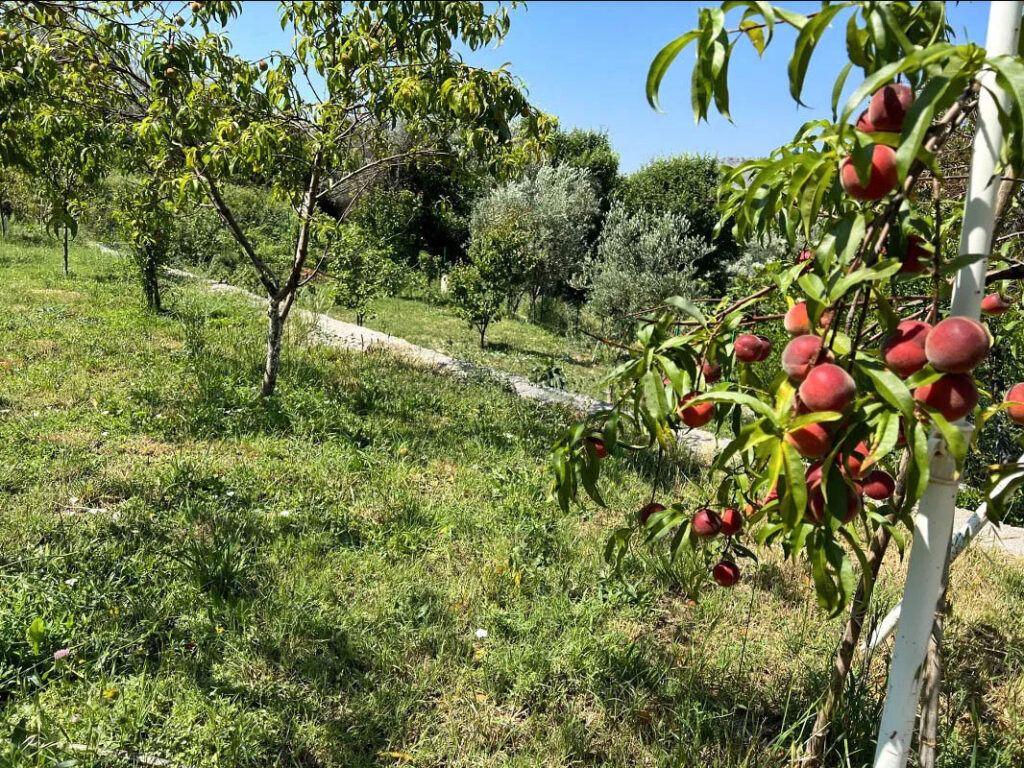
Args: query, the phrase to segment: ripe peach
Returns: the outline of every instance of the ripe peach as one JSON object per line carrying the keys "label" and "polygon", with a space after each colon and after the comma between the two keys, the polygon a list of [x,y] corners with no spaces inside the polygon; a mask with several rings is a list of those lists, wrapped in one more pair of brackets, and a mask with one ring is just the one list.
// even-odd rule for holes
{"label": "ripe peach", "polygon": [[724,536],[729,537],[741,530],[744,524],[744,517],[736,508],[728,508],[722,511],[721,518],[722,523],[720,533]]}
{"label": "ripe peach", "polygon": [[961,419],[972,411],[978,402],[978,391],[970,375],[959,373],[949,373],[932,383],[917,388],[913,393],[915,399],[937,410],[949,421]]}
{"label": "ripe peach", "polygon": [[893,84],[885,86],[874,94],[870,100],[867,112],[868,119],[878,131],[901,132],[904,120],[914,100],[913,90],[909,86],[902,84]]}
{"label": "ripe peach", "polygon": [[[822,487],[822,466],[820,462],[814,464],[807,470],[806,477],[808,496],[807,507],[803,518],[808,522],[819,526],[825,523],[828,508]],[[843,514],[843,524],[848,523],[855,518],[862,508],[861,500],[857,490],[846,482],[846,508]],[[841,502],[833,498],[831,506],[834,510]]]}
{"label": "ripe peach", "polygon": [[722,560],[713,569],[712,574],[714,579],[720,586],[725,588],[732,587],[740,578],[740,568],[734,563],[727,560]]}
{"label": "ripe peach", "polygon": [[987,330],[977,321],[964,317],[954,316],[946,319],[937,324],[927,337],[925,344],[925,351],[928,361],[938,370],[950,373],[969,373],[987,357],[990,341]]}
{"label": "ripe peach", "polygon": [[692,529],[696,536],[700,538],[710,538],[715,536],[722,530],[722,519],[714,510],[707,508],[701,508],[695,515],[692,521]]}
{"label": "ripe peach", "polygon": [[932,258],[932,254],[922,246],[926,242],[920,235],[912,235],[907,238],[906,251],[903,255],[900,273],[905,274],[917,274],[923,272],[928,266],[927,262]]}
{"label": "ripe peach", "polygon": [[834,362],[834,357],[831,351],[827,349],[822,355],[823,342],[821,338],[813,335],[806,334],[795,338],[787,345],[782,354],[782,368],[793,382],[802,382],[813,367],[820,362]]}
{"label": "ripe peach", "polygon": [[850,157],[845,158],[840,165],[840,181],[843,188],[853,199],[864,201],[874,201],[883,198],[896,187],[898,180],[895,158],[896,154],[892,148],[881,144],[875,144],[872,151],[872,158],[868,174],[868,184],[862,184],[858,178],[856,170]]}
{"label": "ripe peach", "polygon": [[[1024,383],[1019,383],[1012,386],[1005,395],[1004,402],[1017,402],[1024,403]],[[1018,424],[1024,425],[1024,405],[1015,405],[1007,407],[1006,411],[1009,418]]]}
{"label": "ripe peach", "polygon": [[721,377],[721,367],[718,363],[705,361],[702,362],[701,371],[702,374],[706,383],[710,385],[719,381]]}
{"label": "ripe peach", "polygon": [[714,418],[714,404],[710,402],[697,403],[691,406],[684,405],[697,396],[691,393],[684,398],[679,405],[677,410],[679,417],[687,427],[694,428],[698,428],[706,425]]}
{"label": "ripe peach", "polygon": [[[751,334],[742,334],[735,339],[734,346],[734,350],[738,361],[745,363],[750,363],[762,361],[770,354],[771,348],[770,342],[762,337]],[[767,346],[767,354],[765,354],[765,346]]]}
{"label": "ripe peach", "polygon": [[895,481],[891,474],[883,470],[877,469],[870,472],[865,478],[862,486],[864,495],[872,499],[881,501],[890,498],[895,491]]}
{"label": "ripe peach", "polygon": [[603,459],[607,457],[609,453],[605,444],[602,439],[594,437],[586,438],[593,447],[595,452],[599,459]]}
{"label": "ripe peach", "polygon": [[900,378],[907,378],[922,369],[928,361],[925,352],[925,342],[932,328],[928,323],[915,320],[904,320],[898,324],[895,332],[882,343],[881,352],[885,362]]}
{"label": "ripe peach", "polygon": [[854,126],[856,130],[866,133],[872,133],[878,130],[871,122],[868,116],[868,111],[866,110],[860,114]]}
{"label": "ripe peach", "polygon": [[666,507],[660,503],[652,502],[641,508],[638,513],[638,518],[641,525],[645,526],[650,518],[655,514],[660,512],[665,511]]}
{"label": "ripe peach", "polygon": [[800,386],[799,391],[800,398],[811,411],[843,411],[851,404],[857,393],[856,385],[852,377],[843,369],[835,364],[825,363],[812,369]]}
{"label": "ripe peach", "polygon": [[757,335],[761,342],[761,353],[758,359],[758,362],[762,362],[766,360],[770,357],[773,348],[770,340],[763,336]]}
{"label": "ripe peach", "polygon": [[1003,296],[999,293],[993,293],[984,298],[981,305],[981,310],[983,314],[995,316],[1001,315],[1008,311],[1012,305],[1012,301]]}
{"label": "ripe peach", "polygon": [[[784,327],[787,332],[794,336],[798,336],[810,333],[810,322],[806,302],[798,302],[787,311],[783,321]],[[826,311],[819,317],[819,327],[823,328],[828,327],[831,320],[831,313]]]}
{"label": "ripe peach", "polygon": [[823,457],[832,447],[832,437],[826,425],[822,423],[810,424],[787,433],[784,438],[786,442],[794,446],[800,455],[806,458],[816,459]]}
{"label": "ripe peach", "polygon": [[844,470],[851,478],[858,479],[862,478],[867,472],[873,462],[867,462],[865,466],[865,461],[870,454],[870,448],[862,441],[855,446],[853,450],[846,452],[842,455],[842,465]]}

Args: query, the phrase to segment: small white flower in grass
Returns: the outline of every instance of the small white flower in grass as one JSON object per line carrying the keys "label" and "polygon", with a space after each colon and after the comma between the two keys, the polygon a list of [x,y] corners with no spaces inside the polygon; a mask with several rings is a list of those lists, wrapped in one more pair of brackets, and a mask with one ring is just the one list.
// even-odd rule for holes
{"label": "small white flower in grass", "polygon": [[71,496],[68,500],[69,504],[73,505],[77,505],[80,501],[78,497]]}
{"label": "small white flower in grass", "polygon": [[475,632],[475,637],[478,639],[486,639],[489,635],[488,631],[482,628],[478,628]]}
{"label": "small white flower in grass", "polygon": [[226,492],[226,496],[229,497],[233,497],[235,494],[235,492],[230,490]]}
{"label": "small white flower in grass", "polygon": [[70,578],[65,580],[64,579],[64,584],[73,587],[78,583],[79,579],[77,578]]}
{"label": "small white flower in grass", "polygon": [[505,435],[506,439],[511,440],[515,439],[514,438],[514,435],[511,433],[505,433]]}
{"label": "small white flower in grass", "polygon": [[282,510],[278,513],[280,517],[290,517],[292,513],[291,512],[290,510]]}
{"label": "small white flower in grass", "polygon": [[108,431],[104,431],[100,433],[102,437],[106,437],[110,434],[109,433]]}

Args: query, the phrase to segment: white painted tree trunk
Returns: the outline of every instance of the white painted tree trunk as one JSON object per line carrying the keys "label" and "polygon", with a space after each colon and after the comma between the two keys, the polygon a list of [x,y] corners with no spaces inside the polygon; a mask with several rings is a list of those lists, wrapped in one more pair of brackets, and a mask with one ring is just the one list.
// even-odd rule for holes
{"label": "white painted tree trunk", "polygon": [[[947,562],[959,482],[954,459],[937,433],[929,440],[931,477],[915,517],[913,543],[903,599],[903,614],[897,632],[874,760],[875,768],[905,768],[908,759],[928,646]],[[998,188],[994,178],[1002,136],[996,99],[1005,100],[991,73],[982,74],[977,123],[959,254],[986,254],[990,253]],[[1017,53],[1023,0],[991,2],[986,47],[990,55]],[[979,318],[988,259],[983,258],[961,269],[955,280],[951,314]],[[972,426],[960,421],[960,428],[968,438]]]}

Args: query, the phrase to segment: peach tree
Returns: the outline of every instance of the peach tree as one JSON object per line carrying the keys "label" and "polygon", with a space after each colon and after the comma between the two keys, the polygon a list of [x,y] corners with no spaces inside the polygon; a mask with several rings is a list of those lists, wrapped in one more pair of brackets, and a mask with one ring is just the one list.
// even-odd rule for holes
{"label": "peach tree", "polygon": [[[951,202],[943,199],[943,145],[970,128],[978,101],[977,75],[988,67],[1011,99],[999,117],[1005,126],[1004,168],[1019,169],[1024,145],[1024,65],[1018,56],[990,56],[978,45],[954,43],[942,3],[823,3],[819,12],[807,16],[763,2],[729,2],[699,11],[699,26],[668,44],[652,62],[647,82],[647,98],[655,107],[663,76],[682,51],[695,50],[690,96],[697,121],[706,120],[712,108],[729,118],[729,58],[742,37],[761,54],[782,24],[797,31],[788,69],[790,94],[799,105],[811,57],[832,24],[844,19],[848,62],[834,80],[831,116],[802,124],[791,142],[762,158],[727,169],[720,189],[719,214],[739,243],[782,237],[792,249],[794,263],[771,275],[751,294],[706,305],[675,297],[643,318],[627,359],[607,376],[616,400],[568,429],[553,449],[554,494],[564,509],[584,495],[600,505],[604,462],[638,451],[671,452],[683,431],[712,426],[727,436],[710,469],[717,492],[697,505],[659,497],[656,477],[650,503],[639,507],[610,538],[606,554],[617,563],[638,534],[648,543],[667,541],[673,556],[684,550],[703,551],[717,583],[729,587],[740,578],[739,558],[754,558],[756,547],[778,546],[786,556],[807,558],[819,603],[834,616],[854,599],[858,582],[853,560],[859,560],[862,593],[869,595],[878,564],[870,560],[869,543],[879,530],[903,543],[902,531],[929,481],[929,433],[941,435],[960,467],[971,447],[955,423],[972,414],[978,430],[1000,409],[1022,422],[1024,387],[1012,388],[1006,401],[981,409],[981,398],[999,400],[971,375],[990,350],[990,335],[979,322],[955,316],[939,321],[954,272],[983,255],[950,253]],[[781,323],[792,339],[779,354],[758,331],[758,306],[782,294],[788,305]],[[999,299],[989,298],[984,310],[1001,311]],[[989,510],[999,510],[1002,497],[992,496]]]}
{"label": "peach tree", "polygon": [[[121,2],[3,4],[3,22],[28,49],[32,61],[46,61],[51,69],[96,69],[91,83],[109,106],[104,118],[130,127],[141,150],[159,168],[174,169],[165,183],[176,199],[204,198],[217,212],[248,263],[253,281],[267,298],[266,362],[260,394],[272,395],[278,378],[284,325],[310,270],[311,254],[329,245],[334,221],[346,221],[356,203],[380,175],[412,164],[477,162],[498,174],[511,173],[542,150],[554,121],[529,104],[518,81],[506,69],[488,70],[465,64],[456,45],[475,49],[501,40],[510,26],[506,7],[477,3],[389,2],[278,2],[280,27],[290,33],[290,46],[253,62],[233,53],[230,38],[244,4],[226,1],[181,3]],[[275,253],[260,252],[221,189],[229,181],[255,182],[294,207],[296,219],[294,238]],[[329,259],[322,259],[311,267],[315,274]]]}

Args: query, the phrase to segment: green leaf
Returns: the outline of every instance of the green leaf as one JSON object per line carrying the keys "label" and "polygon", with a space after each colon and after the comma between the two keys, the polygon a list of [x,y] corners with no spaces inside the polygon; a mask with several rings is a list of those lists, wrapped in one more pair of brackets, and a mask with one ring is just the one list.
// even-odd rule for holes
{"label": "green leaf", "polygon": [[661,49],[652,62],[648,74],[646,84],[646,92],[648,103],[653,109],[661,111],[658,97],[660,86],[665,74],[672,63],[682,50],[692,42],[699,37],[699,30],[693,30],[677,38]]}
{"label": "green leaf", "polygon": [[812,54],[821,36],[832,20],[845,7],[845,3],[831,6],[826,6],[812,18],[807,19],[801,28],[794,45],[794,51],[789,63],[788,68],[791,95],[798,104],[806,106],[801,99],[802,88],[806,73]]}
{"label": "green leaf", "polygon": [[678,309],[686,315],[695,320],[706,327],[708,323],[707,319],[699,308],[695,303],[684,297],[676,296],[672,296],[665,300],[665,303]]}
{"label": "green leaf", "polygon": [[26,631],[26,638],[29,642],[35,655],[40,653],[41,643],[45,640],[46,632],[44,620],[40,617],[36,617],[31,623]]}
{"label": "green leaf", "polygon": [[872,266],[862,268],[845,275],[836,282],[829,294],[828,301],[834,303],[844,296],[855,286],[865,282],[877,282],[891,277],[900,271],[902,265],[900,261],[893,259],[885,259]]}
{"label": "green leaf", "polygon": [[844,85],[855,62],[849,60],[844,66],[835,82],[833,87],[831,105],[833,121],[838,120],[838,104]]}
{"label": "green leaf", "polygon": [[960,429],[945,418],[941,413],[927,405],[923,405],[935,425],[944,438],[947,446],[955,458],[958,467],[962,467],[967,451],[967,443]]}
{"label": "green leaf", "polygon": [[911,423],[914,419],[914,400],[906,384],[889,370],[862,362],[858,360],[855,364],[860,372],[871,379],[879,396],[897,410]]}
{"label": "green leaf", "polygon": [[663,421],[668,414],[669,410],[665,388],[659,375],[653,370],[649,370],[644,377],[644,401],[648,410],[655,421]]}
{"label": "green leaf", "polygon": [[807,501],[807,491],[805,475],[806,470],[802,458],[793,445],[786,442],[781,442],[787,486],[787,492],[782,498],[784,523],[791,528],[797,525],[805,512]]}
{"label": "green leaf", "polygon": [[[950,89],[954,82],[950,77],[937,76],[929,79],[920,93],[915,98],[904,120],[903,136],[897,149],[896,157],[898,178],[905,179],[922,146],[937,109],[944,103],[943,98]],[[958,78],[957,85],[962,82]]]}
{"label": "green leaf", "polygon": [[695,398],[691,403],[704,402],[726,402],[745,406],[759,415],[766,417],[772,424],[776,424],[776,419],[774,411],[762,401],[752,396],[743,393],[725,390],[705,393]]}

